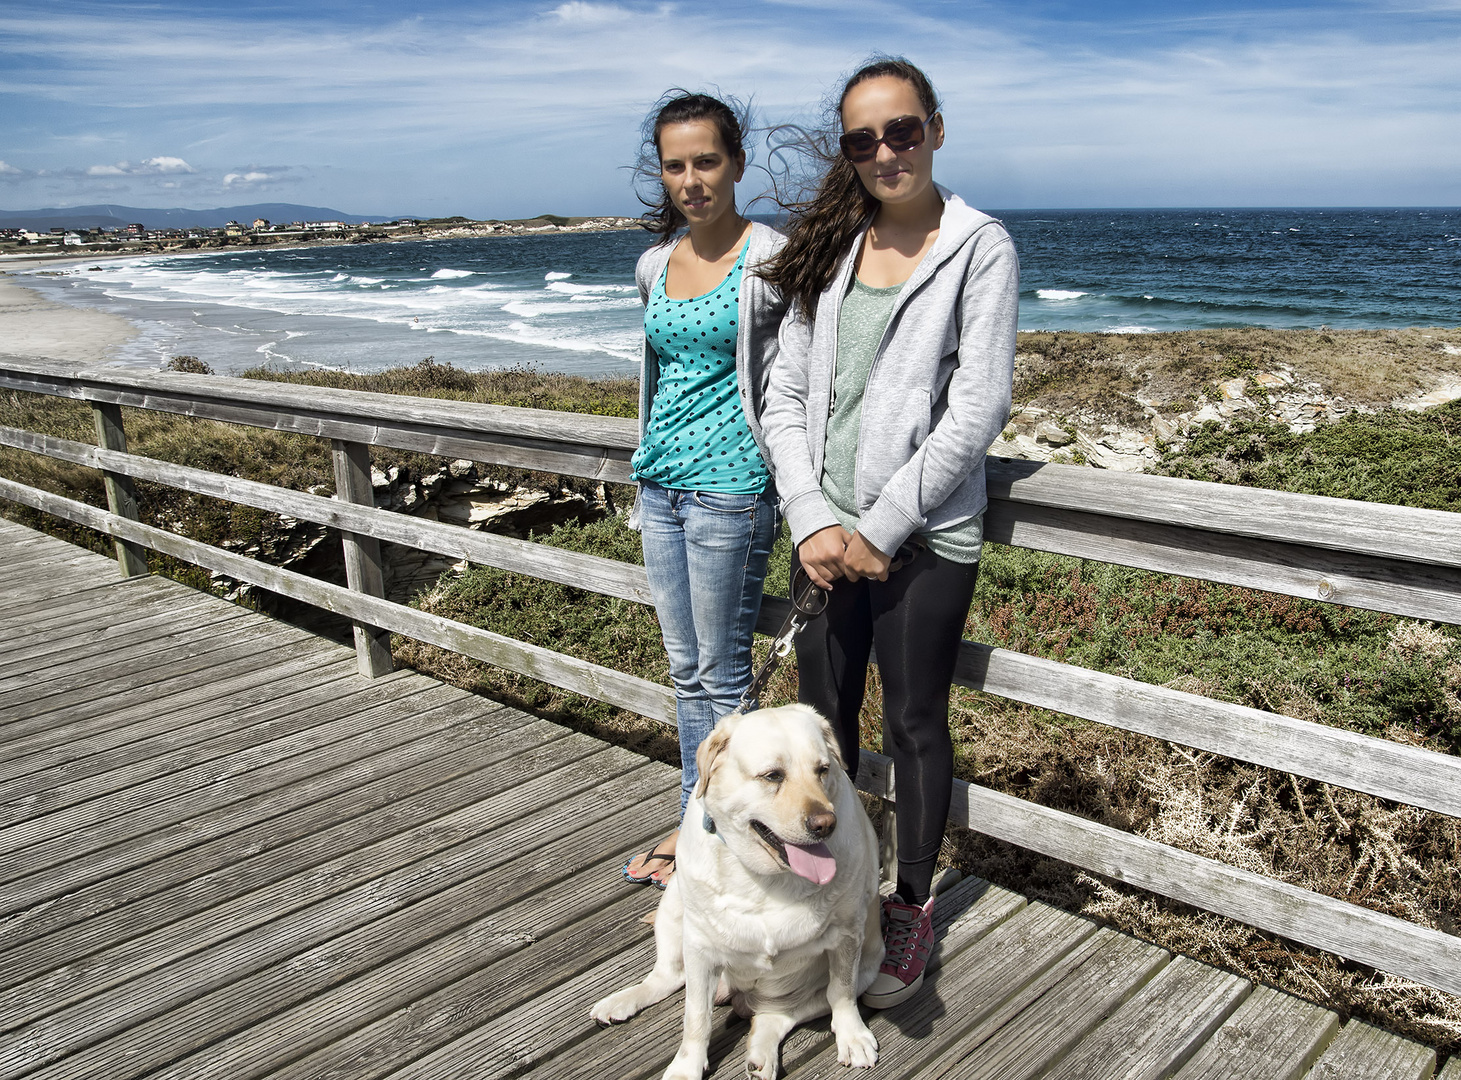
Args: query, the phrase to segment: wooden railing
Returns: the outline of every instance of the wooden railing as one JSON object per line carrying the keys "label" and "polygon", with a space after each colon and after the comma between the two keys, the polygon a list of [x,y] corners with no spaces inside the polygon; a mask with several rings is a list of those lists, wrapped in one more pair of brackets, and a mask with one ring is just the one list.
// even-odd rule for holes
{"label": "wooden railing", "polygon": [[[666,686],[383,599],[379,541],[389,541],[645,604],[651,603],[643,568],[373,508],[368,447],[383,446],[615,482],[628,482],[637,425],[629,420],[162,372],[137,372],[0,356],[0,387],[87,401],[97,417],[98,446],[0,427],[0,444],[103,471],[109,511],[0,478],[0,497],[112,535],[124,575],[142,571],[140,548],[153,549],[353,619],[361,672],[370,676],[390,669],[384,633],[394,631],[673,724],[674,700]],[[990,501],[984,532],[991,541],[1428,620],[1461,624],[1461,514],[995,458],[988,462]],[[1461,759],[1021,653],[965,641],[955,681],[979,691],[1461,818]],[[1442,990],[1461,995],[1461,939],[959,780],[955,785],[951,823]],[[333,440],[338,497],[331,499],[127,454],[120,407],[125,406],[307,434]],[[150,481],[337,528],[344,535],[349,588],[328,584],[138,522],[133,480]],[[889,760],[865,750],[858,785],[895,808],[895,784]],[[759,629],[771,632],[786,613],[786,600],[767,597]]]}

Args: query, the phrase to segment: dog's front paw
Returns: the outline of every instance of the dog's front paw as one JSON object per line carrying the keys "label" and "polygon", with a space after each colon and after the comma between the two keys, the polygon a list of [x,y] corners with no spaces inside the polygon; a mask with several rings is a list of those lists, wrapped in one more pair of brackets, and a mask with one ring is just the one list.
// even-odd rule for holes
{"label": "dog's front paw", "polygon": [[858,1068],[870,1068],[876,1064],[878,1057],[878,1042],[872,1031],[864,1024],[857,1030],[845,1033],[837,1032],[838,1059],[840,1064]]}
{"label": "dog's front paw", "polygon": [[663,1075],[662,1080],[701,1080],[708,1063],[708,1053],[706,1047],[697,1048],[689,1047],[682,1043],[675,1057]]}
{"label": "dog's front paw", "polygon": [[643,1007],[636,986],[623,989],[600,1000],[591,1007],[590,1016],[598,1023],[606,1026],[610,1024],[624,1021],[636,1015]]}
{"label": "dog's front paw", "polygon": [[745,1063],[746,1073],[750,1080],[776,1080],[778,1073],[778,1055],[774,1050],[770,1056],[760,1059],[753,1053],[749,1055]]}

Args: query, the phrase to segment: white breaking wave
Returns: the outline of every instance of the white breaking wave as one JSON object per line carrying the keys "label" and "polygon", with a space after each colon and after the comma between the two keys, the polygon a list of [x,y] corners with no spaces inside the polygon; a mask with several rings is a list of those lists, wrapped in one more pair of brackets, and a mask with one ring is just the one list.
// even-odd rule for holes
{"label": "white breaking wave", "polygon": [[199,337],[228,338],[238,344],[210,353],[220,370],[236,370],[261,360],[276,365],[366,368],[400,355],[391,335],[423,330],[435,338],[437,357],[469,367],[496,362],[533,362],[534,349],[580,354],[581,359],[547,362],[596,365],[637,362],[643,349],[640,302],[628,270],[617,281],[598,270],[586,274],[544,269],[501,270],[392,264],[384,259],[366,267],[318,265],[309,270],[292,261],[287,271],[267,265],[243,265],[229,256],[152,257],[107,262],[105,269],[78,268],[65,275],[115,301],[157,311],[158,321],[129,352],[128,359],[207,351]]}
{"label": "white breaking wave", "polygon": [[1124,326],[1116,326],[1105,328],[1105,332],[1111,333],[1136,334],[1156,333],[1160,332],[1157,328],[1139,325],[1128,325]]}
{"label": "white breaking wave", "polygon": [[615,293],[637,293],[637,286],[612,284],[592,285],[586,285],[559,280],[555,280],[545,287],[546,291],[576,295],[610,294]]}
{"label": "white breaking wave", "polygon": [[529,318],[542,315],[565,314],[579,315],[589,310],[616,309],[636,309],[640,307],[639,301],[633,298],[617,299],[604,299],[597,297],[575,298],[567,303],[547,303],[531,301],[512,301],[501,306],[503,311]]}
{"label": "white breaking wave", "polygon": [[1040,289],[1036,291],[1037,297],[1044,300],[1053,300],[1057,301],[1077,299],[1089,295],[1089,293],[1081,291],[1054,289]]}

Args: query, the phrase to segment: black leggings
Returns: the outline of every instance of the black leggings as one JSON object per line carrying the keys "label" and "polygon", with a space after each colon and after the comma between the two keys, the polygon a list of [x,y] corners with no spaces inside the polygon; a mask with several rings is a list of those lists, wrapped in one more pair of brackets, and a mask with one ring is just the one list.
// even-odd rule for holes
{"label": "black leggings", "polygon": [[978,564],[953,563],[924,548],[913,561],[890,575],[886,583],[871,579],[835,582],[825,613],[796,636],[800,700],[830,718],[852,777],[856,776],[860,746],[859,715],[864,698],[866,671],[872,648],[876,647],[884,698],[884,748],[893,761],[897,792],[898,892],[907,903],[922,904],[928,897],[947,818],[952,786],[952,745],[948,727],[948,701],[957,655],[978,572]]}

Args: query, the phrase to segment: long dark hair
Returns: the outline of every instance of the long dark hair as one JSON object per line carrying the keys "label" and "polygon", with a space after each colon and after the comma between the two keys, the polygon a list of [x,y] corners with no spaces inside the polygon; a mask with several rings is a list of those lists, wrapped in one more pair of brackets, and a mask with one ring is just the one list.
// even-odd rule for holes
{"label": "long dark hair", "polygon": [[657,244],[666,244],[687,220],[674,205],[660,178],[660,135],[665,127],[681,123],[707,121],[715,126],[728,154],[733,159],[744,152],[744,138],[749,126],[749,108],[733,98],[728,101],[707,94],[675,88],[663,95],[651,110],[642,127],[641,149],[634,170],[637,197],[650,210],[639,219],[643,228],[655,235]]}
{"label": "long dark hair", "polygon": [[781,178],[794,175],[786,163],[788,157],[811,161],[816,170],[810,181],[781,180],[782,187],[816,188],[810,198],[798,198],[794,192],[778,195],[778,203],[794,216],[787,231],[788,241],[775,258],[760,269],[760,275],[801,307],[806,316],[815,317],[818,297],[831,281],[836,265],[879,204],[865,188],[852,165],[840,154],[841,108],[851,90],[864,81],[891,76],[911,84],[928,119],[941,110],[932,84],[920,69],[902,57],[880,57],[863,65],[846,81],[835,102],[829,102],[821,129],[811,130],[788,125],[773,132],[772,164],[782,166]]}

